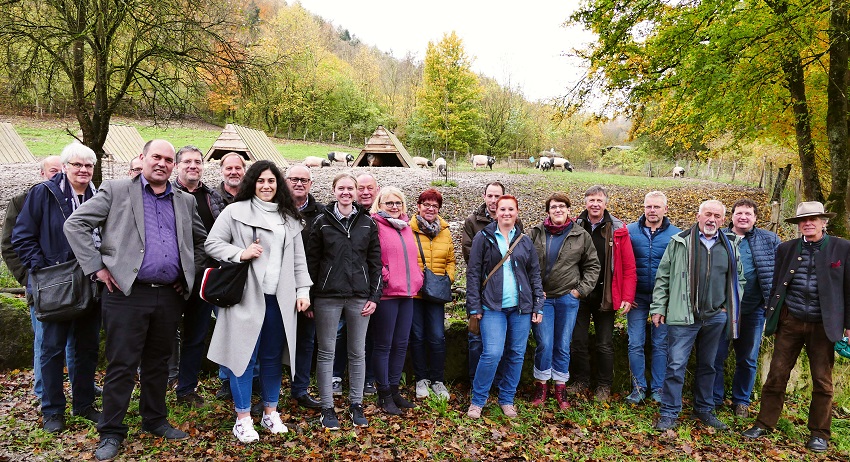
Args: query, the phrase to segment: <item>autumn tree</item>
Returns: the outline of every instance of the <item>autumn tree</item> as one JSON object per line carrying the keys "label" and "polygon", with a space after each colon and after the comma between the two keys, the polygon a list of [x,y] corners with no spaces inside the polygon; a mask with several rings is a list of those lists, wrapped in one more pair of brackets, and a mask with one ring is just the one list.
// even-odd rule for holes
{"label": "autumn tree", "polygon": [[[22,80],[45,81],[47,89],[68,87],[72,106],[82,134],[81,141],[96,152],[98,159],[102,158],[110,120],[128,96],[144,104],[153,116],[178,114],[192,92],[192,83],[203,79],[216,80],[223,69],[243,68],[246,63],[245,44],[239,41],[242,16],[237,3],[208,0],[124,0],[120,1],[88,0],[3,0],[0,4],[0,38],[8,48],[16,51],[17,62],[6,64],[14,67]],[[100,162],[93,177],[97,184],[101,179]]]}
{"label": "autumn tree", "polygon": [[478,104],[481,94],[478,77],[471,69],[472,60],[465,52],[462,41],[454,32],[444,35],[441,41],[437,43],[429,42],[425,57],[423,81],[414,122],[411,129],[411,136],[424,145],[420,147],[450,151],[466,152],[478,145],[482,135],[479,124],[481,116]]}
{"label": "autumn tree", "polygon": [[[766,0],[762,2],[741,2],[736,0],[672,3],[661,0],[626,2],[615,0],[588,0],[571,18],[597,34],[597,41],[578,53],[590,64],[586,78],[573,90],[567,103],[579,106],[592,96],[608,95],[606,111],[623,113],[634,120],[637,134],[648,133],[670,140],[692,140],[699,143],[731,133],[731,139],[789,139],[797,147],[806,199],[825,201],[824,186],[830,191],[827,207],[840,215],[832,228],[846,236],[846,213],[850,157],[846,145],[846,90],[846,8],[841,0]],[[828,151],[831,183],[823,184],[820,171],[828,167],[824,151]],[[836,52],[845,57],[826,60]],[[826,123],[835,129],[824,129]],[[829,144],[823,135],[828,132]]]}

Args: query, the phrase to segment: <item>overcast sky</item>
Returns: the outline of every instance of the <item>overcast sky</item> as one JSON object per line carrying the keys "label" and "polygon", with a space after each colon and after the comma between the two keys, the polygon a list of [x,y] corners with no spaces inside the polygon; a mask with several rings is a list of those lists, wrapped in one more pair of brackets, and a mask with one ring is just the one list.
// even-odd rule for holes
{"label": "overcast sky", "polygon": [[499,2],[480,0],[432,0],[428,1],[382,0],[299,0],[303,7],[337,26],[342,26],[366,44],[375,46],[400,58],[411,51],[419,61],[423,61],[428,41],[439,42],[444,34],[454,30],[462,40],[467,54],[474,58],[473,70],[496,79],[504,85],[509,81],[513,87],[519,86],[528,100],[546,99],[563,95],[568,87],[581,76],[580,62],[563,55],[573,48],[591,40],[591,35],[577,27],[566,28],[562,25],[579,4],[578,0],[528,0],[517,2]]}

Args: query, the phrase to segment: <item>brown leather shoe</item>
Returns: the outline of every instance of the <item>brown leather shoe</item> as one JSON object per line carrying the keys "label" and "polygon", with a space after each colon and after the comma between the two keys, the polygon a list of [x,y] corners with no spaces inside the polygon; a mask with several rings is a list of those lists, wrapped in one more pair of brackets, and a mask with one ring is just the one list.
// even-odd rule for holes
{"label": "brown leather shoe", "polygon": [[569,409],[570,405],[567,399],[567,393],[565,384],[555,384],[554,389],[554,395],[560,409],[562,410]]}
{"label": "brown leather shoe", "polygon": [[546,383],[544,382],[535,381],[534,384],[535,388],[533,398],[530,404],[536,407],[543,406],[546,400],[548,388]]}

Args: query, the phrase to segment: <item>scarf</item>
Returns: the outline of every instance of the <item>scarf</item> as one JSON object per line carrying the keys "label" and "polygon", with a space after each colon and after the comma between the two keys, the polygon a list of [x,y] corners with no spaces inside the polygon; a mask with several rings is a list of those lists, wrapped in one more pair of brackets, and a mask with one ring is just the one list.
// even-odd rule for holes
{"label": "scarf", "polygon": [[418,225],[421,232],[430,238],[433,239],[438,235],[441,230],[441,225],[439,217],[432,223],[429,222],[419,215],[416,215]]}
{"label": "scarf", "polygon": [[556,225],[552,223],[551,219],[547,216],[543,221],[543,225],[548,233],[554,235],[558,235],[562,233],[570,227],[571,227],[573,223],[571,219],[567,217],[567,221],[561,225]]}
{"label": "scarf", "polygon": [[390,216],[387,212],[383,211],[378,211],[377,215],[385,219],[389,223],[397,230],[401,230],[409,226],[408,222],[401,219],[394,218]]}

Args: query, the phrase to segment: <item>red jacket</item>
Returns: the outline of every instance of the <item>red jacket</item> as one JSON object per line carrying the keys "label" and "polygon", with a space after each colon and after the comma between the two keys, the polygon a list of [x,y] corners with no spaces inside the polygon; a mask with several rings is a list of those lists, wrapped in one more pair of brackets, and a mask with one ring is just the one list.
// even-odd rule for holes
{"label": "red jacket", "polygon": [[615,230],[613,234],[613,248],[611,265],[607,270],[613,269],[611,289],[613,306],[614,310],[619,310],[622,300],[634,304],[637,280],[635,259],[629,233],[627,227],[622,227]]}

